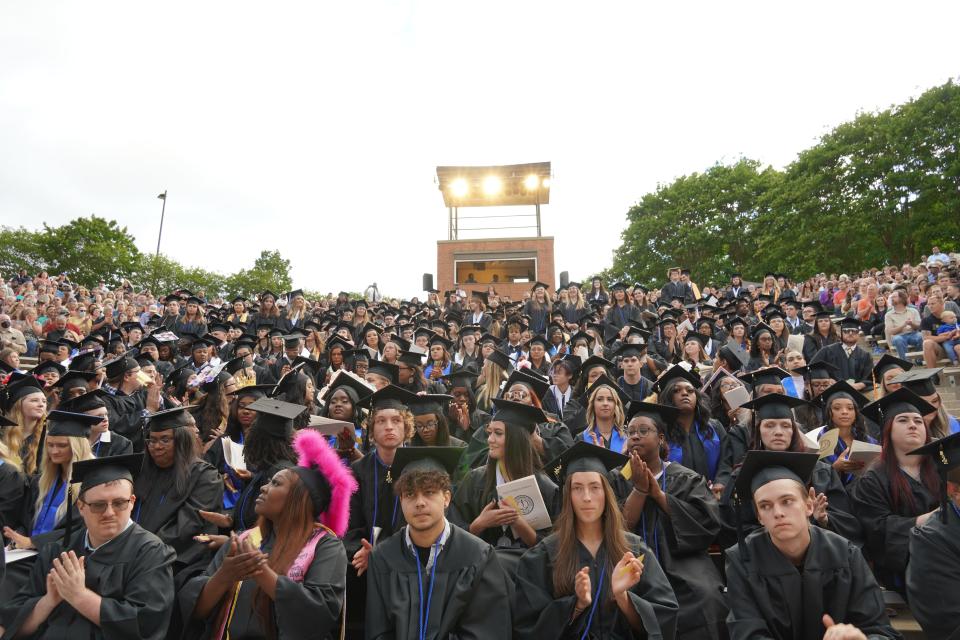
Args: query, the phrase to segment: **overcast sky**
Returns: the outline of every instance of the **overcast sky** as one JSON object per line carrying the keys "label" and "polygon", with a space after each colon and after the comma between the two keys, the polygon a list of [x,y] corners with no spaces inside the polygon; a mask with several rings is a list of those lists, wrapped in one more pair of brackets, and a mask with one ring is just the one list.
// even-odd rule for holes
{"label": "overcast sky", "polygon": [[163,189],[169,190],[162,251],[183,263],[227,272],[250,266],[261,249],[278,249],[293,262],[294,285],[315,290],[361,290],[373,280],[389,295],[419,295],[421,273],[436,270],[436,239],[446,239],[447,213],[434,182],[435,165],[553,162],[552,204],[543,208],[544,234],[556,236],[556,266],[576,279],[608,266],[630,205],[661,182],[745,155],[780,168],[832,127],[862,111],[886,108],[960,74],[956,32],[960,4],[943,2],[682,2],[384,1],[348,2],[46,2],[5,0],[0,6],[0,225],[53,226],[90,213],[117,220],[135,236],[142,251],[155,250]]}

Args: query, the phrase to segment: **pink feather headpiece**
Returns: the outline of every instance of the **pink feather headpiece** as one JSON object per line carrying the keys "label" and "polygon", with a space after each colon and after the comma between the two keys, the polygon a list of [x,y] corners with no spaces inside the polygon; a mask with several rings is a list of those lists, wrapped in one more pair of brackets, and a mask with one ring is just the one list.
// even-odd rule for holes
{"label": "pink feather headpiece", "polygon": [[326,511],[319,516],[319,522],[330,529],[338,536],[343,537],[348,525],[350,500],[351,496],[358,488],[357,482],[350,470],[340,459],[321,433],[310,428],[301,430],[296,434],[293,444],[298,454],[298,466],[314,469],[322,474],[330,486],[331,492],[330,503]]}

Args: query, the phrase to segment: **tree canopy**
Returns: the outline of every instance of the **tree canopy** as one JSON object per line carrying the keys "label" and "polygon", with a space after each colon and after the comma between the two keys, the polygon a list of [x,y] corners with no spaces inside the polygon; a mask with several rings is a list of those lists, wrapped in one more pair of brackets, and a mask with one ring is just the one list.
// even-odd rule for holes
{"label": "tree canopy", "polygon": [[282,294],[291,288],[290,262],[276,250],[263,250],[251,267],[227,275],[197,267],[186,266],[164,255],[144,254],[137,249],[134,238],[114,221],[92,216],[79,218],[59,227],[43,226],[42,230],[33,231],[23,228],[0,227],[0,273],[8,275],[22,268],[34,273],[45,270],[53,274],[66,273],[71,280],[85,286],[93,286],[102,280],[112,287],[127,279],[137,288],[163,293],[182,287],[196,292],[203,291],[208,297],[240,295],[250,296],[266,289]]}
{"label": "tree canopy", "polygon": [[797,279],[822,271],[834,272],[918,261],[935,243],[945,250],[960,249],[960,86],[950,81],[904,104],[875,113],[863,113],[833,129],[781,171],[747,158],[679,178],[642,197],[627,213],[628,224],[605,277],[654,284],[662,283],[670,266],[688,266],[696,281],[722,283],[730,271],[740,271],[749,279],[756,279],[767,271],[785,272]]}

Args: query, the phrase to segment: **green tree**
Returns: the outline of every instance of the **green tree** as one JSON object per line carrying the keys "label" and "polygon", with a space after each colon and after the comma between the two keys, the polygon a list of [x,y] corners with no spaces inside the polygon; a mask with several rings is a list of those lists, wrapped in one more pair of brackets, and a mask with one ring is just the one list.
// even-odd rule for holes
{"label": "green tree", "polygon": [[251,269],[244,269],[227,277],[223,283],[223,288],[228,295],[243,295],[251,298],[265,290],[271,290],[279,296],[291,289],[292,285],[290,274],[290,261],[282,257],[278,250],[262,250]]}
{"label": "green tree", "polygon": [[111,285],[118,285],[122,279],[131,277],[140,262],[140,253],[126,227],[121,227],[114,221],[93,215],[78,218],[63,226],[51,227],[44,223],[42,231],[32,232],[25,229],[4,229],[0,237],[3,247],[0,251],[0,263],[5,269],[25,267],[34,272],[46,270],[53,274],[66,273],[73,281],[83,285],[93,286],[101,279]]}
{"label": "green tree", "polygon": [[682,177],[645,195],[627,213],[628,227],[622,234],[623,243],[614,253],[613,266],[604,275],[606,280],[622,279],[658,285],[665,281],[667,269],[673,265],[691,268],[694,281],[706,282],[723,281],[726,272],[750,263],[755,221],[761,213],[760,200],[780,179],[779,173],[771,168],[762,168],[756,160],[742,159],[731,165],[716,165],[704,172]]}

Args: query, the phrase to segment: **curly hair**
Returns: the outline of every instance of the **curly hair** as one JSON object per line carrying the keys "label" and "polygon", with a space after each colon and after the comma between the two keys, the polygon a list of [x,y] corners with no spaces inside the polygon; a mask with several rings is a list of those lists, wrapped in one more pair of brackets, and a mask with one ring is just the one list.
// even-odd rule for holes
{"label": "curly hair", "polygon": [[429,471],[415,471],[403,474],[394,483],[394,491],[397,496],[401,496],[406,493],[420,493],[430,490],[445,492],[451,491],[451,483],[449,475],[447,473],[435,470]]}
{"label": "curly hair", "polygon": [[[415,423],[413,413],[407,408],[398,409],[404,421],[404,441],[409,441],[413,437],[415,430]],[[373,439],[373,433],[376,422],[376,417],[383,408],[379,409],[375,408],[370,411],[367,421],[367,426],[371,442]]]}

